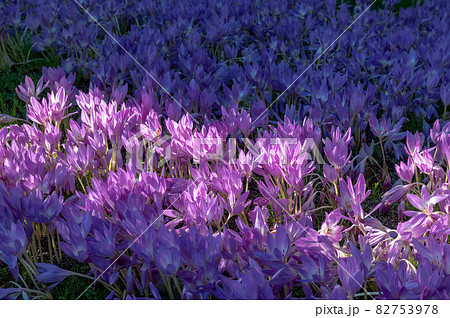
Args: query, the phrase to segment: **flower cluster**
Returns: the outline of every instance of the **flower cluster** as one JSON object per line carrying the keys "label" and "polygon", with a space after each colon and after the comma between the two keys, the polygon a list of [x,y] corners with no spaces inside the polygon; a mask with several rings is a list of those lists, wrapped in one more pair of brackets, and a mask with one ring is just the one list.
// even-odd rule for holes
{"label": "flower cluster", "polygon": [[[0,3],[0,40],[24,33],[35,51],[62,56],[61,68],[43,68],[43,76],[36,84],[28,76],[16,91],[28,110],[22,124],[11,124],[16,118],[0,114],[0,155],[0,265],[9,268],[12,282],[0,287],[0,299],[52,298],[52,290],[68,276],[81,276],[110,290],[109,299],[213,299],[450,299],[450,123],[445,119],[449,100],[447,1],[427,1],[393,13],[394,1],[384,1],[380,8],[368,10],[337,42],[333,42],[369,4],[359,0],[354,6],[334,1],[207,1],[140,1],[133,3],[113,0],[106,3],[62,1],[25,1]],[[84,263],[90,269],[87,275],[61,268],[67,258]],[[390,226],[375,216],[395,210],[396,226]],[[90,90],[77,90],[75,73],[90,80]],[[415,135],[404,128],[417,122],[424,123]],[[79,5],[84,6],[107,31],[106,35]]]}
{"label": "flower cluster", "polygon": [[[18,265],[23,264],[35,282],[35,295],[26,287],[28,295],[38,297],[50,296],[50,290],[68,276],[81,274],[61,269],[56,265],[64,255],[89,265],[91,278],[102,282],[111,292],[110,297],[140,297],[196,299],[220,298],[235,299],[343,299],[367,296],[383,299],[448,299],[450,250],[448,246],[450,201],[449,178],[449,155],[450,125],[436,121],[426,142],[421,134],[407,133],[405,151],[409,158],[395,167],[399,178],[375,209],[382,209],[399,201],[399,222],[396,229],[389,228],[373,217],[364,204],[370,193],[349,148],[354,142],[351,132],[332,127],[331,137],[323,139],[321,131],[308,119],[301,123],[292,122],[286,117],[284,121],[259,132],[255,139],[229,137],[242,122],[244,111],[234,112],[205,126],[196,126],[188,113],[178,120],[166,119],[145,104],[127,102],[118,107],[116,98],[106,99],[97,89],[74,96],[80,119],[68,113],[66,98],[74,88],[54,85],[49,79],[50,92],[46,97],[32,96],[27,115],[34,123],[7,126],[0,130],[0,203],[0,260],[7,265],[16,281],[25,281]],[[3,289],[2,298],[17,298],[25,288]],[[42,247],[48,244],[49,256],[42,257]],[[377,288],[367,291],[368,282],[373,282]],[[45,106],[48,112],[40,112],[35,109]],[[33,114],[42,114],[38,121]]]}
{"label": "flower cluster", "polygon": [[[368,139],[366,128],[369,123],[373,133],[383,139],[383,146],[398,158],[404,154],[398,131],[405,115],[426,123],[448,106],[448,37],[446,15],[448,4],[444,1],[428,1],[395,12],[396,1],[384,1],[376,10],[371,8],[329,48],[332,43],[370,3],[358,0],[354,6],[334,1],[281,1],[271,0],[253,1],[229,0],[218,3],[207,0],[137,2],[109,1],[107,5],[90,1],[70,1],[24,0],[17,2],[7,2],[0,5],[0,24],[4,39],[21,33],[32,42],[32,49],[45,55],[60,55],[65,72],[77,71],[89,78],[92,85],[111,95],[124,97],[128,88],[133,91],[135,102],[153,106],[157,112],[177,121],[181,115],[181,106],[199,121],[226,116],[242,118],[237,125],[228,130],[233,135],[239,130],[245,137],[253,128],[267,125],[267,120],[284,120],[285,115],[291,120],[301,121],[308,114],[316,124],[326,125],[326,136],[331,134],[330,123],[344,131],[351,128],[359,145]],[[27,82],[20,90],[20,97],[27,102],[43,88],[42,82],[34,87]],[[244,113],[236,112],[234,107],[244,103],[252,107]],[[303,73],[329,46],[316,65]],[[275,102],[266,115],[265,104]],[[168,92],[177,102],[169,102]],[[57,85],[67,87],[66,82]]]}

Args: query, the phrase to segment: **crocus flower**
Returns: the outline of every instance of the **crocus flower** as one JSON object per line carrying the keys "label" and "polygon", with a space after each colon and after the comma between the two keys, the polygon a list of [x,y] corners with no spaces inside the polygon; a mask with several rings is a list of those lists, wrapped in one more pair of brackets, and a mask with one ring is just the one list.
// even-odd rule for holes
{"label": "crocus flower", "polygon": [[40,78],[36,86],[35,85],[33,81],[30,77],[26,76],[25,79],[25,83],[20,85],[16,88],[16,92],[19,98],[25,102],[27,104],[31,103],[30,102],[30,98],[33,97],[37,99],[47,86],[48,82],[44,85],[43,81],[45,81],[43,77]]}
{"label": "crocus flower", "polygon": [[398,175],[401,179],[408,183],[410,183],[414,174],[414,163],[411,158],[412,157],[408,157],[408,162],[406,165],[404,162],[400,162],[400,165],[395,164],[395,168]]}
{"label": "crocus flower", "polygon": [[328,236],[331,242],[339,242],[342,238],[342,233],[343,227],[338,225],[340,220],[341,220],[342,216],[339,209],[336,209],[329,213],[330,214],[326,213],[325,221],[322,225],[320,231],[319,229],[319,234]]}
{"label": "crocus flower", "polygon": [[257,159],[249,152],[246,154],[241,150],[239,148],[239,155],[236,161],[236,165],[238,169],[242,172],[242,174],[246,176],[247,179],[250,179],[252,175],[254,170],[258,163]]}
{"label": "crocus flower", "polygon": [[20,222],[14,223],[10,222],[9,226],[7,225],[0,224],[0,250],[4,255],[8,255],[19,256],[25,251],[27,241],[24,229],[24,226]]}
{"label": "crocus flower", "polygon": [[165,276],[171,276],[175,275],[178,270],[180,266],[181,256],[180,258],[179,238],[175,231],[169,231],[165,226],[161,226],[158,230],[158,238],[157,240],[158,244],[155,244],[153,254],[155,259],[155,263]]}
{"label": "crocus flower", "polygon": [[335,182],[338,180],[338,174],[335,169],[331,166],[327,164],[324,164],[323,167],[324,180],[324,184],[326,184],[328,182],[334,183]]}
{"label": "crocus flower", "polygon": [[252,126],[252,119],[249,113],[244,109],[243,108],[237,118],[238,122],[238,125],[239,129],[245,137],[248,137],[249,133],[250,134]]}
{"label": "crocus flower", "polygon": [[254,260],[250,259],[249,260],[250,265],[242,273],[238,273],[238,280],[233,280],[225,276],[221,276],[220,280],[222,284],[222,288],[218,285],[214,294],[218,299],[244,299],[248,300],[251,299],[255,300],[260,299],[264,299],[269,300],[275,298],[268,282],[265,278],[260,268]]}
{"label": "crocus flower", "polygon": [[92,220],[91,215],[87,212],[83,216],[82,213],[72,208],[68,208],[62,212],[66,221],[59,217],[56,222],[56,227],[59,233],[65,242],[60,243],[61,248],[66,254],[80,262],[85,261],[88,257],[88,249],[86,239],[90,231]]}
{"label": "crocus flower", "polygon": [[406,143],[405,149],[406,149],[407,154],[413,158],[415,158],[416,154],[419,153],[422,147],[422,142],[419,133],[417,133],[414,135],[408,132],[407,134]]}
{"label": "crocus flower", "polygon": [[330,292],[327,288],[323,287],[321,287],[321,289],[324,301],[325,300],[347,300],[346,293],[345,295],[345,290],[341,287],[343,286],[336,285],[333,289],[331,293]]}
{"label": "crocus flower", "polygon": [[442,269],[442,275],[450,275],[450,245],[445,243],[444,241],[440,243],[435,237],[430,237],[426,240],[427,246],[425,246],[420,242],[416,239],[413,239],[413,243],[418,255],[419,260],[427,259],[430,263]]}
{"label": "crocus flower", "polygon": [[385,140],[397,141],[403,139],[405,136],[405,132],[399,132],[405,119],[404,117],[394,125],[392,124],[390,119],[386,120],[384,115],[379,123],[375,116],[372,116],[369,122],[372,133],[380,139]]}
{"label": "crocus flower", "polygon": [[77,275],[77,273],[59,268],[58,266],[52,264],[42,263],[37,263],[36,265],[38,272],[36,276],[35,275],[36,280],[47,284],[51,283],[53,284],[48,288],[52,289],[60,283],[66,278],[73,275]]}
{"label": "crocus flower", "polygon": [[269,119],[268,112],[265,102],[258,98],[253,102],[253,103],[250,110],[254,127],[263,127],[263,128],[267,127]]}
{"label": "crocus flower", "polygon": [[427,232],[430,221],[425,214],[418,214],[413,217],[409,220],[405,222],[399,223],[397,226],[397,231],[401,238],[406,241],[410,241],[413,237],[417,239],[423,236]]}
{"label": "crocus flower", "polygon": [[338,261],[338,271],[341,282],[344,289],[348,294],[352,298],[357,291],[361,288],[364,281],[364,274],[359,264],[355,258],[339,258]]}
{"label": "crocus flower", "polygon": [[355,218],[360,220],[364,218],[364,214],[360,204],[365,201],[372,191],[368,190],[366,193],[366,185],[365,180],[363,175],[361,174],[353,187],[351,179],[347,176],[347,182],[342,179],[341,178],[339,183],[340,195],[337,199],[339,206],[348,212],[352,211],[352,214]]}
{"label": "crocus flower", "polygon": [[412,283],[413,276],[410,270],[408,270],[405,262],[401,261],[398,266],[398,270],[396,270],[392,264],[388,264],[383,262],[378,263],[375,267],[375,279],[381,291],[381,298],[384,299],[400,300],[413,299],[417,299],[415,295],[408,290],[408,286]]}
{"label": "crocus flower", "polygon": [[414,157],[414,161],[417,166],[421,172],[426,174],[430,174],[433,169],[434,160],[433,159],[433,155],[432,153],[433,149],[427,149],[419,153],[415,153]]}
{"label": "crocus flower", "polygon": [[408,200],[413,206],[420,211],[413,211],[409,210],[402,212],[406,215],[412,217],[417,215],[423,212],[429,219],[432,223],[436,219],[437,215],[434,211],[434,205],[447,198],[449,196],[447,195],[434,194],[439,191],[435,191],[431,196],[426,187],[422,185],[421,197],[413,194],[406,194]]}
{"label": "crocus flower", "polygon": [[63,207],[62,201],[55,192],[43,199],[42,193],[40,190],[36,190],[34,193],[22,198],[22,202],[24,210],[24,214],[27,219],[31,221],[36,223],[40,223],[49,224],[61,211]]}
{"label": "crocus flower", "polygon": [[352,139],[351,133],[351,129],[348,129],[346,133],[342,135],[339,127],[335,129],[333,126],[331,133],[331,138],[324,139],[324,151],[326,155],[329,162],[333,165],[336,170],[342,169],[346,164],[350,162],[351,155],[352,154],[348,152],[348,148]]}
{"label": "crocus flower", "polygon": [[224,123],[228,130],[228,133],[233,137],[235,137],[239,128],[238,123],[237,111],[235,107],[231,107],[228,111],[222,106],[222,119]]}
{"label": "crocus flower", "polygon": [[352,257],[342,258],[338,258],[338,273],[343,287],[347,292],[351,298],[361,288],[364,281],[369,272],[372,261],[372,252],[369,244],[366,244],[362,254],[359,250],[351,241],[350,243],[350,249],[352,253]]}
{"label": "crocus flower", "polygon": [[431,300],[446,299],[450,299],[448,292],[448,275],[443,275],[439,267],[433,264],[427,259],[423,259],[420,263],[417,272],[416,283],[417,281],[418,286],[410,289],[418,295],[420,300]]}

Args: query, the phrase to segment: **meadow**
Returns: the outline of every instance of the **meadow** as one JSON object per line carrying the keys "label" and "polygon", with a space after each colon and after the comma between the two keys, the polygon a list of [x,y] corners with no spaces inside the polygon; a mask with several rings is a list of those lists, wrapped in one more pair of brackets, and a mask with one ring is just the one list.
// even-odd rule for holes
{"label": "meadow", "polygon": [[0,4],[0,299],[213,299],[430,300],[450,298],[450,166],[449,1],[226,0],[96,1],[6,0]]}

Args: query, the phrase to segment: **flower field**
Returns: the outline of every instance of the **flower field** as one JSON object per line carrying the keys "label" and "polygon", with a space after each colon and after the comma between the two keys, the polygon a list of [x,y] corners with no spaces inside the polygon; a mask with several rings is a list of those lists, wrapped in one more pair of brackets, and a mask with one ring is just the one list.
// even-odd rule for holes
{"label": "flower field", "polygon": [[[315,299],[438,300],[450,298],[450,36],[449,1],[224,0],[98,1],[7,0],[0,4],[0,131],[0,299]],[[10,94],[2,80],[19,74],[20,82],[6,81],[16,89]]]}

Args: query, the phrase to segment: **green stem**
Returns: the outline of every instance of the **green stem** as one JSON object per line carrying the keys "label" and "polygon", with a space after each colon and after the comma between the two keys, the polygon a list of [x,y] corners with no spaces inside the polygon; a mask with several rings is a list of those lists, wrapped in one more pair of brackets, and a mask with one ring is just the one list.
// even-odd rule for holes
{"label": "green stem", "polygon": [[182,295],[182,290],[178,282],[178,280],[175,276],[173,279],[174,279],[175,285],[180,295],[181,298]]}
{"label": "green stem", "polygon": [[336,197],[340,196],[339,195],[338,186],[337,188],[337,183],[335,180],[333,183],[335,190]]}
{"label": "green stem", "polygon": [[414,163],[415,179],[416,177],[417,189],[418,193],[420,193],[419,178],[417,167],[415,163]]}
{"label": "green stem", "polygon": [[57,262],[60,263],[61,261],[61,260],[58,254],[58,250],[56,246],[54,235],[54,234],[52,231],[50,234],[51,240],[55,255]]}
{"label": "green stem", "polygon": [[62,252],[60,244],[60,235],[58,231],[57,233],[56,231],[57,235],[58,248],[59,256],[60,260],[62,260]]}
{"label": "green stem", "polygon": [[32,235],[32,238],[31,247],[29,251],[32,259],[32,263],[37,263],[38,261],[37,255],[36,240],[34,235]]}
{"label": "green stem", "polygon": [[34,275],[38,274],[35,271],[33,274],[33,270],[29,264],[21,257],[22,258],[19,258],[20,261],[24,267],[27,273],[33,282],[34,285],[37,286],[37,284],[34,278]]}
{"label": "green stem", "polygon": [[385,154],[383,145],[382,140],[380,137],[380,146],[382,151],[383,161],[383,182],[387,174],[387,166]]}
{"label": "green stem", "polygon": [[169,294],[170,299],[173,300],[175,299],[173,293],[173,292],[170,281],[170,277],[168,278],[166,278],[163,274],[162,278],[163,277],[164,282]]}
{"label": "green stem", "polygon": [[19,277],[22,282],[27,289],[28,287],[28,286],[22,275],[19,273]]}
{"label": "green stem", "polygon": [[53,255],[51,241],[49,233],[46,233],[47,238],[47,242],[49,251],[50,263],[53,264]]}
{"label": "green stem", "polygon": [[35,224],[35,232],[36,238],[38,242],[38,246],[40,251],[40,258],[42,263],[44,263],[43,252],[43,251],[40,238],[41,236],[40,230],[40,226],[39,224]]}
{"label": "green stem", "polygon": [[81,178],[78,176],[77,177],[77,178],[79,181],[84,193],[88,193],[86,191],[86,189],[83,183]]}

